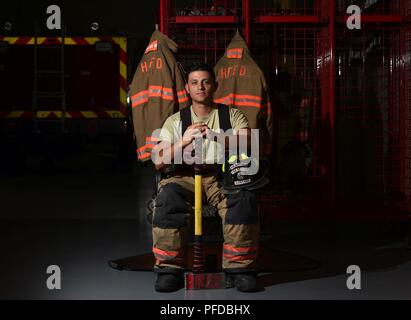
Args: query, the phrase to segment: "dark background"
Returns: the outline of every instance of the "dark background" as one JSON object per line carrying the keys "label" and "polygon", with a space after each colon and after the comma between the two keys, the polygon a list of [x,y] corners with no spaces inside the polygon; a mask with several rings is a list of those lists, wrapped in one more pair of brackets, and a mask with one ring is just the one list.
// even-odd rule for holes
{"label": "dark background", "polygon": [[[88,0],[84,1],[26,1],[5,1],[1,3],[0,18],[0,34],[7,36],[30,36],[35,35],[35,29],[37,24],[39,36],[52,36],[60,33],[60,31],[49,30],[46,27],[47,18],[51,15],[46,13],[48,5],[56,5],[60,6],[63,22],[66,28],[66,35],[71,36],[124,36],[128,38],[128,46],[131,57],[129,59],[131,68],[129,68],[129,77],[131,77],[151,34],[155,28],[155,24],[158,23],[159,15],[158,9],[159,1],[134,1],[130,0],[118,1],[92,1]],[[13,24],[13,29],[9,31],[4,30],[4,22],[9,22]],[[91,25],[94,21],[99,23],[99,28],[96,32],[91,29]]]}
{"label": "dark background", "polygon": [[108,35],[123,35],[144,38],[154,29],[154,25],[158,15],[158,1],[133,1],[129,0],[117,1],[92,1],[88,0],[84,1],[27,1],[5,1],[1,3],[0,20],[2,24],[6,21],[10,21],[14,26],[13,34],[18,35],[23,35],[32,34],[34,23],[44,21],[44,27],[47,19],[46,9],[50,5],[59,5],[67,27],[67,33],[70,35],[84,36],[93,34],[90,29],[90,23],[96,21],[100,23],[100,33]]}
{"label": "dark background", "polygon": [[[120,272],[110,269],[107,264],[108,260],[149,252],[151,248],[150,225],[146,222],[147,205],[154,188],[154,169],[148,164],[137,163],[132,135],[124,136],[80,136],[62,141],[59,136],[48,136],[32,145],[29,140],[21,141],[25,149],[18,150],[15,137],[11,137],[0,149],[0,244],[0,298],[5,299],[135,299],[160,298],[153,290],[154,276],[151,272]],[[198,292],[194,298],[205,299],[249,298],[258,299],[318,298],[323,299],[410,298],[411,278],[410,252],[404,248],[403,239],[406,223],[390,224],[389,219],[374,222],[364,221],[312,221],[302,207],[297,219],[285,223],[280,221],[268,226],[270,235],[268,246],[277,250],[273,258],[274,274],[265,276],[267,290],[254,296],[237,295],[223,290],[218,293]],[[53,4],[60,5],[67,36],[124,36],[128,38],[129,82],[158,20],[158,0],[146,1],[131,0],[113,1],[15,1],[2,1],[0,5],[0,36],[35,36],[35,24],[39,25],[40,36],[52,36],[60,33],[46,29],[47,7]],[[364,271],[364,289],[355,293],[347,291],[345,283],[347,265],[358,264]],[[63,291],[48,291],[45,285],[47,265],[58,264],[63,272]],[[360,179],[361,168],[352,156],[347,167],[357,170],[346,175],[351,181]],[[345,132],[350,132],[350,141],[358,140],[359,135],[348,125]],[[162,298],[187,299],[187,295],[183,291]],[[349,158],[353,152],[353,145],[347,143],[344,153]],[[5,31],[3,26],[6,21],[13,24],[12,31]],[[99,31],[90,30],[91,22],[99,22]],[[288,204],[293,211],[300,203],[296,201]],[[350,183],[346,189],[353,185],[361,191],[362,187],[359,183]],[[25,162],[18,156],[26,152]],[[7,157],[11,150],[17,157]],[[368,155],[372,154],[358,147]]]}

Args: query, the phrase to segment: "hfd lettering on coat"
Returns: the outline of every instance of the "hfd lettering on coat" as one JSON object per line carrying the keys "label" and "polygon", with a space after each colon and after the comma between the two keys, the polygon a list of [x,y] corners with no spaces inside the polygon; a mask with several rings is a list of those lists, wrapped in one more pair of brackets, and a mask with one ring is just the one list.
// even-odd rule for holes
{"label": "hfd lettering on coat", "polygon": [[153,68],[160,70],[162,69],[163,65],[163,61],[161,58],[157,58],[153,57],[147,62],[147,61],[142,62],[140,66],[143,73],[147,72]]}
{"label": "hfd lettering on coat", "polygon": [[227,79],[231,77],[239,76],[241,77],[246,75],[247,74],[247,70],[246,66],[240,66],[239,69],[237,65],[236,65],[232,67],[225,67],[219,70],[219,77],[222,79]]}

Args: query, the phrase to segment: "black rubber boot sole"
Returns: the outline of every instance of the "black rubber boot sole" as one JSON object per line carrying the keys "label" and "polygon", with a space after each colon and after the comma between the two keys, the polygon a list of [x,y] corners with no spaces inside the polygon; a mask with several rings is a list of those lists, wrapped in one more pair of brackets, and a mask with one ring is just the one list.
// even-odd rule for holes
{"label": "black rubber boot sole", "polygon": [[155,285],[155,291],[160,292],[174,292],[179,290],[183,288],[184,286],[184,279],[182,275],[178,274],[169,274],[165,273],[165,274],[160,273],[157,275],[157,279]]}

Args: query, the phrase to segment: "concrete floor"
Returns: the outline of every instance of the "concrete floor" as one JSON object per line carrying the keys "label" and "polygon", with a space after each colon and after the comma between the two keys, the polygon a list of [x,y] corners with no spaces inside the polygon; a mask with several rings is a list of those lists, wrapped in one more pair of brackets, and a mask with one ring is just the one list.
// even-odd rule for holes
{"label": "concrete floor", "polygon": [[[272,226],[272,237],[263,243],[264,247],[273,249],[273,273],[259,274],[259,281],[264,290],[251,294],[238,293],[235,289],[188,292],[182,290],[169,294],[156,293],[153,288],[155,276],[152,272],[118,271],[108,267],[108,260],[150,252],[151,244],[150,227],[145,220],[145,202],[151,193],[152,173],[149,168],[141,167],[133,172],[89,173],[66,172],[45,176],[34,173],[21,176],[7,176],[0,179],[1,208],[0,219],[0,299],[218,299],[389,299],[411,299],[411,251],[405,249],[398,234],[383,233],[381,224],[367,223],[308,222],[304,223],[280,222]],[[362,289],[350,291],[345,287],[348,276],[346,272],[348,265],[359,265],[362,271]],[[48,275],[45,271],[49,265],[59,265],[62,273],[61,290],[49,290],[46,286]],[[314,267],[308,261],[315,261],[319,264]]]}
{"label": "concrete floor", "polygon": [[[290,228],[288,234],[278,232],[274,249],[273,266],[277,271],[259,275],[259,280],[264,289],[260,292],[249,294],[239,293],[234,289],[187,292],[183,290],[169,294],[156,293],[153,288],[155,277],[152,272],[118,271],[110,268],[106,262],[112,259],[149,252],[151,244],[147,226],[135,220],[72,220],[6,221],[2,220],[0,231],[1,251],[0,258],[0,299],[218,299],[406,299],[411,299],[411,252],[401,247],[400,243],[374,249],[364,244],[356,245],[352,242],[343,245],[334,238],[327,242],[327,233],[307,238],[308,234],[300,229],[298,237]],[[345,285],[347,280],[346,267],[354,264],[362,267],[362,290],[349,291]],[[46,270],[49,265],[58,265],[61,270],[61,290],[49,290],[46,286],[47,275]],[[308,263],[306,258],[321,262],[315,269]],[[318,230],[320,226],[306,225],[305,230]],[[345,225],[344,232],[353,227]],[[288,259],[288,255],[293,255],[294,259]]]}

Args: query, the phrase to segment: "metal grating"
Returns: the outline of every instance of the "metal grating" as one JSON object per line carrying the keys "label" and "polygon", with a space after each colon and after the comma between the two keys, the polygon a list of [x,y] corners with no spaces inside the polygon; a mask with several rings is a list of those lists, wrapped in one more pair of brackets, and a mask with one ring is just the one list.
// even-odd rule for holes
{"label": "metal grating", "polygon": [[346,14],[347,8],[351,5],[357,5],[361,10],[362,14],[368,15],[369,14],[377,14],[381,15],[396,14],[398,15],[403,14],[402,5],[407,1],[401,0],[337,0],[337,9],[339,14]]}
{"label": "metal grating", "polygon": [[317,0],[272,0],[270,1],[266,0],[261,1],[253,1],[252,16],[256,17],[261,16],[297,16],[318,15],[321,1]]}
{"label": "metal grating", "polygon": [[361,30],[354,32],[342,27],[336,39],[345,39],[338,42],[337,51],[337,98],[337,109],[339,156],[339,169],[340,194],[342,198],[351,198],[362,201],[368,198],[375,198],[381,200],[383,205],[399,204],[403,199],[403,166],[404,144],[402,108],[401,79],[403,73],[400,58],[401,43],[400,30],[397,26],[364,26]]}
{"label": "metal grating", "polygon": [[220,27],[218,28],[214,27],[184,26],[176,26],[172,32],[172,38],[178,43],[179,47],[178,57],[180,62],[185,66],[189,65],[192,61],[203,61],[214,66],[224,53],[236,31],[236,28],[230,27]]}
{"label": "metal grating", "polygon": [[[299,162],[299,168],[303,167],[303,183],[312,188],[310,195],[316,195],[309,205],[335,205],[335,199],[340,204],[363,204],[355,208],[387,207],[410,211],[411,189],[411,119],[411,28],[407,23],[411,22],[411,0],[357,0],[338,0],[334,1],[306,0],[272,1],[264,0],[244,1],[226,1],[226,6],[232,6],[235,19],[218,24],[210,20],[208,24],[201,20],[182,23],[177,21],[176,10],[183,1],[168,1],[167,31],[179,45],[179,57],[185,66],[193,60],[203,60],[214,65],[221,56],[236,30],[240,28],[248,38],[253,56],[264,72],[271,88],[273,110],[275,117],[275,136],[273,157],[274,171],[272,178],[275,190],[260,196],[261,210],[281,212],[280,208],[288,199],[287,189],[300,185],[301,178],[289,179],[284,184],[284,152],[290,144],[304,146],[303,164]],[[360,5],[364,18],[361,30],[348,30],[344,22],[347,7],[352,4]],[[203,6],[204,11],[211,2],[185,1]],[[250,12],[247,11],[246,3],[250,3]],[[250,23],[247,28],[247,16]]]}

